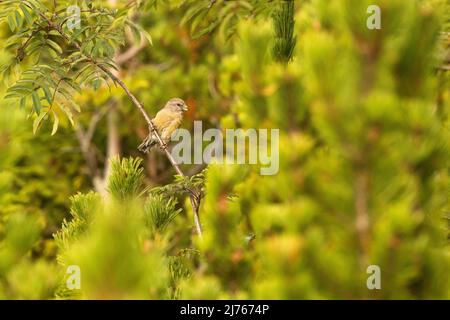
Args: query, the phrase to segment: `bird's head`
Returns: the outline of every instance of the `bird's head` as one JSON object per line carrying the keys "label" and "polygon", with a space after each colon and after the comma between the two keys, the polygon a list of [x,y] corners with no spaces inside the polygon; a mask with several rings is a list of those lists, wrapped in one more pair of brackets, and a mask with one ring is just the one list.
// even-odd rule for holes
{"label": "bird's head", "polygon": [[167,108],[171,111],[176,112],[185,112],[189,109],[188,108],[186,104],[182,99],[178,98],[173,98],[169,100],[166,105],[165,108]]}

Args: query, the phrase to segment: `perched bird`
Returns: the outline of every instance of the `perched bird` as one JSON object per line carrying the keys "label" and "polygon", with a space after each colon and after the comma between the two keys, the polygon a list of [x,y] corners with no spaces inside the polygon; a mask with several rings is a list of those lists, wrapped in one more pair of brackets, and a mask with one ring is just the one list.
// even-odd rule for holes
{"label": "perched bird", "polygon": [[[160,110],[152,120],[152,122],[161,138],[165,144],[169,142],[172,134],[180,125],[182,121],[183,115],[188,109],[187,105],[182,99],[178,98],[171,98],[166,104],[164,108]],[[159,144],[159,142],[157,138],[153,132],[150,132],[149,136],[147,136],[143,142],[139,145],[138,149],[142,152],[146,153],[149,152],[152,147]]]}

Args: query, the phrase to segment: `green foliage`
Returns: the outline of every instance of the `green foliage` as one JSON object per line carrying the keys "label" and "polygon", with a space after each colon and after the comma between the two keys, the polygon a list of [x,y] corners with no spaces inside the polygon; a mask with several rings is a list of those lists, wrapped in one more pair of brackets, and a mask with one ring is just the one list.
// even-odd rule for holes
{"label": "green foliage", "polygon": [[[24,111],[14,106],[9,106],[0,100],[0,261],[0,299],[48,299],[54,297],[54,292],[60,279],[55,261],[56,249],[51,234],[59,228],[68,208],[68,195],[86,187],[86,181],[79,169],[83,167],[80,157],[75,151],[74,137],[66,130],[62,130],[57,137],[34,136]],[[5,56],[0,55],[0,61]]]}
{"label": "green foliage", "polygon": [[[445,273],[449,266],[443,208],[448,201],[448,130],[434,111],[435,79],[431,72],[432,54],[438,45],[437,36],[441,10],[438,3],[433,7],[415,2],[383,1],[383,34],[365,29],[365,11],[370,1],[318,2],[302,6],[302,24],[297,27],[297,34],[302,34],[302,42],[297,44],[297,58],[284,70],[266,58],[270,44],[268,25],[242,24],[237,47],[242,77],[234,86],[233,93],[241,98],[232,106],[244,128],[280,127],[280,172],[275,176],[261,177],[256,169],[245,175],[236,170],[237,180],[227,173],[238,169],[232,167],[215,169],[210,165],[206,179],[206,197],[202,209],[205,232],[204,240],[195,242],[204,254],[207,272],[195,273],[181,285],[182,298],[264,298],[295,299],[382,298],[386,299],[411,298],[449,298],[450,286]],[[367,268],[371,264],[379,265],[382,271],[382,289],[370,291],[366,288]],[[329,5],[338,13],[347,13],[329,23]],[[231,116],[221,119],[224,127],[236,126]],[[442,108],[448,108],[448,98],[442,102]]]}
{"label": "green foliage", "polygon": [[[236,27],[239,21],[243,19],[262,17],[269,16],[275,5],[266,1],[250,0],[242,0],[230,1],[222,0],[200,1],[186,0],[181,2],[187,9],[185,14],[181,22],[183,24],[189,23],[192,36],[195,39],[210,33],[218,29],[221,36],[226,39],[232,36],[236,31]],[[282,1],[274,1],[277,2],[284,2]]]}
{"label": "green foliage", "polygon": [[85,195],[79,194],[71,198],[71,208],[70,212],[71,216],[71,221],[64,220],[60,231],[55,236],[55,242],[61,251],[66,251],[72,243],[79,239],[81,235],[83,235],[91,223],[93,219],[92,215],[100,204],[100,199],[98,195],[92,192]]}
{"label": "green foliage", "polygon": [[40,225],[35,217],[27,217],[23,215],[16,215],[11,219],[8,222],[4,228],[2,238],[5,244],[2,248],[1,252],[2,262],[1,270],[3,274],[18,260],[28,253],[28,252],[38,240],[42,226]]}
{"label": "green foliage", "polygon": [[108,191],[113,197],[119,200],[125,200],[129,198],[135,198],[141,194],[143,186],[143,169],[140,167],[141,159],[134,159],[130,158],[128,159],[123,159],[111,160],[111,168],[112,172],[109,178],[108,185]]}
{"label": "green foliage", "polygon": [[156,187],[152,189],[152,193],[159,195],[168,195],[179,196],[184,194],[188,194],[192,191],[197,191],[202,195],[204,192],[205,174],[206,168],[205,170],[197,174],[190,176],[191,177],[177,175],[174,182],[160,187]]}
{"label": "green foliage", "polygon": [[[79,1],[83,8],[81,30],[67,30],[65,6],[71,1],[58,1],[56,9],[50,1],[2,1],[0,19],[9,39],[0,57],[5,75],[10,74],[8,96],[19,99],[13,109],[2,109],[0,119],[0,298],[136,299],[318,299],[446,299],[450,298],[448,229],[448,109],[450,101],[448,71],[448,4],[438,0],[381,0],[382,30],[369,30],[366,26],[368,0],[316,1],[210,1],[135,1],[128,7],[118,4],[117,11],[101,2]],[[193,120],[203,120],[203,128],[280,128],[279,172],[272,176],[260,176],[259,165],[211,164],[204,170],[184,165],[183,171],[202,172],[172,180],[173,170],[160,153],[153,153],[143,161],[135,158],[137,141],[148,133],[147,125],[131,107],[127,95],[105,83],[111,76],[98,66],[114,71],[113,55],[134,47],[148,31],[155,46],[140,52],[120,66],[120,76],[152,115],[172,96],[182,96],[190,106],[184,126],[189,129]],[[87,174],[62,109],[68,109],[80,127],[88,128],[99,110],[109,110],[111,104],[116,107],[121,158],[98,157],[109,173],[106,194],[85,193]],[[41,126],[53,133],[55,126],[42,121],[52,116],[62,128],[55,137],[32,136],[23,119],[25,111],[35,119],[34,130]],[[189,201],[192,189],[201,195],[200,217],[204,231],[202,239],[195,235]],[[111,135],[107,125],[100,120],[92,142],[95,155],[104,153]],[[367,290],[367,267],[373,264],[381,267],[382,290]],[[66,285],[70,264],[81,268],[81,290],[70,290]],[[29,11],[25,3],[34,3],[45,16]],[[52,21],[71,37],[65,40]],[[135,39],[130,41],[124,32],[125,25]],[[72,193],[70,211],[65,207]],[[55,232],[54,242],[47,236]],[[59,250],[55,260],[54,244]]]}
{"label": "green foliage", "polygon": [[79,1],[80,19],[79,25],[70,8],[72,1],[8,0],[0,2],[0,23],[7,21],[12,34],[2,47],[12,58],[0,68],[5,82],[13,82],[4,97],[18,100],[23,107],[32,106],[30,114],[34,114],[33,132],[36,132],[41,125],[43,120],[53,118],[52,135],[58,129],[60,116],[64,115],[74,125],[74,113],[81,111],[79,106],[72,97],[82,92],[82,88],[90,86],[97,90],[102,83],[108,83],[112,71],[117,69],[113,58],[117,47],[124,45],[124,30],[130,30],[139,42],[142,35],[151,41],[151,37],[128,17],[137,9],[133,6],[125,6],[120,9],[112,9],[101,6],[100,2]]}
{"label": "green foliage", "polygon": [[[248,175],[248,169],[242,166],[210,165],[206,176],[206,194],[203,204],[201,217],[204,227],[204,234],[203,239],[198,239],[196,244],[205,260],[205,277],[213,275],[217,277],[217,285],[223,290],[218,297],[240,297],[248,288],[250,279],[248,276],[251,270],[253,254],[250,249],[247,237],[251,230],[245,218],[245,213],[237,200],[237,194],[234,187],[247,179]],[[186,292],[182,290],[181,294],[183,298],[213,298],[209,296],[203,296],[204,292],[202,290],[203,280],[194,275],[188,279],[189,283],[181,285],[192,288]]]}
{"label": "green foliage", "polygon": [[[82,273],[81,289],[68,290],[62,282],[57,293],[58,298],[119,299],[171,298],[176,293],[169,288],[175,288],[179,280],[189,274],[183,259],[190,255],[185,250],[172,257],[169,251],[170,240],[163,237],[163,233],[181,211],[176,205],[176,200],[172,198],[165,198],[160,195],[150,195],[145,201],[137,196],[145,191],[142,187],[142,170],[139,159],[115,159],[111,161],[110,192],[107,198],[101,199],[97,193],[73,196],[71,210],[72,220],[64,223],[62,229],[54,236],[60,251],[59,262],[65,267],[72,265],[79,266]],[[119,193],[112,186],[123,186],[123,191]]]}
{"label": "green foliage", "polygon": [[273,19],[275,35],[273,51],[275,59],[278,61],[286,63],[290,61],[292,58],[296,42],[296,38],[294,35],[294,28],[295,22],[294,18],[295,10],[295,4],[294,0],[290,0],[288,1],[283,1],[278,4],[280,8],[273,13]]}
{"label": "green foliage", "polygon": [[58,282],[55,265],[43,259],[33,260],[30,254],[38,242],[40,233],[42,229],[42,223],[34,216],[22,214],[14,214],[8,221],[4,227],[0,232],[0,240],[2,244],[0,247],[0,298],[5,299],[12,296],[18,299],[47,299],[52,297]]}
{"label": "green foliage", "polygon": [[176,209],[176,205],[177,203],[175,199],[171,197],[168,201],[161,195],[156,195],[149,197],[145,204],[144,210],[146,222],[146,225],[150,228],[152,228],[154,232],[162,233],[170,222],[181,212],[181,209]]}

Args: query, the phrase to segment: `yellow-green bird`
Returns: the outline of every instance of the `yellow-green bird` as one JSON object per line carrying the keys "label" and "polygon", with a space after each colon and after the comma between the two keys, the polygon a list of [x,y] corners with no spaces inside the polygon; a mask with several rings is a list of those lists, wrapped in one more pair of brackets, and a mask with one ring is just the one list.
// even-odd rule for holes
{"label": "yellow-green bird", "polygon": [[[182,121],[183,117],[183,113],[189,109],[186,104],[181,98],[171,98],[166,104],[164,108],[160,110],[152,120],[152,122],[164,143],[168,143],[170,141],[172,133],[179,127]],[[149,152],[152,147],[159,144],[158,140],[154,133],[150,133],[148,137],[139,145],[138,149],[142,152],[146,153]]]}

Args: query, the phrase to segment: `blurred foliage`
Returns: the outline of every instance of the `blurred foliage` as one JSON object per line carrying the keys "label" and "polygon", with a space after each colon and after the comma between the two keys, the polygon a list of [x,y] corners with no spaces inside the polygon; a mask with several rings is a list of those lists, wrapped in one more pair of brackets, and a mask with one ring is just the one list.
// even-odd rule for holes
{"label": "blurred foliage", "polygon": [[[207,169],[182,166],[193,178],[172,177],[174,170],[158,151],[140,161],[135,147],[148,132],[146,125],[121,89],[96,78],[80,82],[80,93],[74,95],[73,125],[60,116],[58,133],[52,137],[53,123],[42,122],[42,129],[34,136],[30,119],[40,117],[32,98],[23,103],[1,100],[0,122],[0,298],[135,299],[318,299],[411,299],[450,298],[449,206],[448,143],[450,4],[439,0],[378,0],[382,13],[382,30],[366,29],[368,0],[239,1],[152,1],[131,2],[93,1],[94,8],[105,9],[105,17],[82,13],[87,29],[73,37],[86,45],[112,40],[110,50],[99,50],[92,56],[117,67],[117,73],[153,116],[170,97],[181,96],[190,107],[183,126],[191,130],[193,120],[202,120],[203,128],[280,128],[279,172],[272,176],[260,176],[259,165],[210,164]],[[120,156],[109,162],[107,153],[110,129],[106,120],[100,117],[91,140],[100,170],[110,168],[106,193],[86,192],[94,183],[74,130],[90,127],[99,110],[107,110],[112,105],[116,106]],[[16,8],[23,19],[27,19],[20,5],[1,12],[6,19],[0,27],[1,37],[15,43],[28,34],[17,35],[17,28],[32,27],[39,17],[32,15],[32,21],[7,21]],[[196,237],[186,187],[201,187],[204,197],[199,211],[205,235]],[[64,54],[55,56],[56,45],[47,42],[36,53],[51,65],[61,63],[71,52],[63,40],[55,36],[56,43]],[[377,265],[381,267],[382,290],[367,290],[367,266]],[[65,284],[69,265],[78,265],[81,270],[81,290],[69,290]],[[117,57],[140,44],[144,34],[149,40],[132,57],[117,65]],[[113,35],[91,27],[104,22],[121,20],[112,27],[123,31]],[[0,54],[0,65],[7,65],[18,55],[14,45]],[[32,54],[19,61],[25,71],[35,66]],[[38,90],[44,111],[48,102],[43,88]],[[82,66],[63,71],[71,76]],[[121,29],[126,20],[131,37]],[[61,94],[61,103],[71,100]]]}

